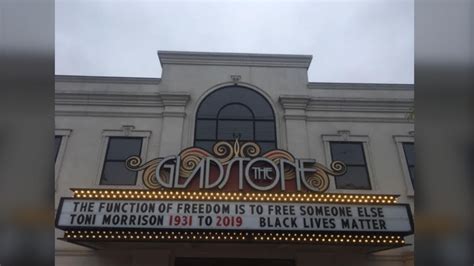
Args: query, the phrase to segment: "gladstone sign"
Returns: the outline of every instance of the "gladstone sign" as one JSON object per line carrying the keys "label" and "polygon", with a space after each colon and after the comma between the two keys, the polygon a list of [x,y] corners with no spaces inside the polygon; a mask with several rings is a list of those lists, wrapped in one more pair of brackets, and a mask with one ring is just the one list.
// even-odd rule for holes
{"label": "gladstone sign", "polygon": [[328,168],[312,159],[297,159],[291,153],[276,148],[261,155],[261,149],[256,143],[250,142],[241,143],[237,140],[233,143],[224,141],[219,141],[213,146],[212,153],[198,147],[192,147],[184,149],[177,155],[168,156],[163,158],[156,158],[143,163],[140,157],[134,156],[127,159],[126,164],[127,168],[132,171],[143,171],[142,177],[144,185],[150,189],[184,189],[190,191],[199,191],[203,190],[214,191],[260,191],[277,192],[281,191],[290,192],[325,192],[329,186],[329,175],[337,176],[345,174],[346,168],[345,163],[338,161],[333,161]]}

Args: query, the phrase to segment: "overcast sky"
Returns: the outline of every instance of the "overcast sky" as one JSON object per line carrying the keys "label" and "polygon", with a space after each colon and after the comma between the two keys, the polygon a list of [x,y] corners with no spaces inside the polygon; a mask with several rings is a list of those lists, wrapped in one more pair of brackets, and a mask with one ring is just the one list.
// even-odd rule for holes
{"label": "overcast sky", "polygon": [[309,70],[309,81],[316,82],[406,83],[414,83],[414,9],[413,0],[272,0],[177,0],[171,1],[155,0],[128,1],[112,0],[56,0],[56,74],[77,75],[142,77],[161,77],[161,69],[156,50],[202,51],[211,52],[305,54],[314,55]]}

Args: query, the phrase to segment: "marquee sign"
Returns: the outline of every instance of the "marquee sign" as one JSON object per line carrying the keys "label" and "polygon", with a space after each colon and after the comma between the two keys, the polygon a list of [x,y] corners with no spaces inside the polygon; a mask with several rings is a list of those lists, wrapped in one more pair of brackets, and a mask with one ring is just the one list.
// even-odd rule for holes
{"label": "marquee sign", "polygon": [[242,143],[237,140],[232,143],[223,141],[215,143],[211,153],[198,147],[187,148],[176,155],[151,160],[143,163],[140,157],[130,157],[126,162],[127,168],[133,171],[143,171],[143,184],[149,189],[73,189],[73,198],[61,198],[56,218],[56,227],[65,231],[64,239],[77,243],[87,241],[195,241],[275,241],[297,243],[340,243],[399,246],[404,244],[403,236],[413,233],[413,222],[409,205],[396,203],[397,195],[374,195],[325,193],[329,186],[329,175],[337,176],[345,173],[346,167],[343,162],[335,161],[327,167],[311,159],[297,159],[287,151],[276,149],[261,154],[260,146],[251,142]]}
{"label": "marquee sign", "polygon": [[121,229],[151,229],[214,230],[218,229],[233,230],[280,231],[363,232],[388,232],[406,234],[412,231],[407,205],[359,205],[343,204],[255,202],[182,201],[119,200],[95,200],[66,198],[61,201],[61,213],[58,218],[57,224],[59,228],[73,228],[92,229],[96,228]]}
{"label": "marquee sign", "polygon": [[339,161],[332,162],[329,168],[311,159],[297,159],[289,152],[277,149],[269,151],[261,155],[260,148],[256,143],[248,142],[242,144],[237,140],[233,143],[222,141],[218,142],[214,145],[212,154],[205,150],[197,147],[191,147],[184,150],[178,155],[155,159],[142,164],[140,156],[130,157],[126,162],[127,168],[133,171],[143,171],[143,184],[151,189],[165,188],[165,189],[210,190],[235,191],[243,190],[272,191],[302,191],[325,192],[329,186],[329,175],[337,176],[345,173],[346,169],[345,164]]}

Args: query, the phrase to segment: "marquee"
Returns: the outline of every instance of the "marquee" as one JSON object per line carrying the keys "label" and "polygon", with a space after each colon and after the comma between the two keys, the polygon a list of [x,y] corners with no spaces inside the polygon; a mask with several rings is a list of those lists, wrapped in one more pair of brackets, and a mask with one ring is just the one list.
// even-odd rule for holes
{"label": "marquee", "polygon": [[219,142],[213,146],[213,153],[194,147],[183,150],[179,155],[155,159],[143,164],[138,156],[127,159],[127,167],[134,171],[143,171],[143,182],[148,189],[135,190],[119,189],[73,189],[73,198],[61,198],[56,219],[56,226],[65,231],[65,239],[69,241],[214,241],[255,241],[375,245],[404,245],[403,237],[413,233],[413,222],[409,205],[397,203],[397,195],[374,195],[325,193],[329,183],[328,175],[342,175],[345,171],[344,162],[333,162],[329,168],[311,159],[297,159],[287,151],[274,150],[261,154],[258,145],[249,142],[242,144],[237,140],[233,143]]}

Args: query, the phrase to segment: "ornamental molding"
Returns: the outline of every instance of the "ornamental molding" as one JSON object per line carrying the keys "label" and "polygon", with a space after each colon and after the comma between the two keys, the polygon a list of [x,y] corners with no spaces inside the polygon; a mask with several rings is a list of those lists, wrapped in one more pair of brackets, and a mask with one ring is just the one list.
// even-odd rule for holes
{"label": "ornamental molding", "polygon": [[162,112],[136,112],[120,111],[121,110],[114,111],[89,111],[75,110],[71,111],[65,110],[56,110],[55,113],[56,116],[71,117],[106,117],[129,118],[161,118],[164,116]]}
{"label": "ornamental molding", "polygon": [[327,115],[329,116],[309,116],[305,119],[306,121],[317,122],[352,122],[356,123],[358,122],[381,123],[395,123],[408,124],[412,124],[414,123],[409,121],[405,118],[401,117],[387,117],[389,116],[381,117],[366,117],[360,116],[356,117],[340,116],[331,116]]}
{"label": "ornamental molding", "polygon": [[313,89],[344,90],[377,90],[406,91],[414,91],[414,84],[397,84],[375,83],[337,83],[315,82],[308,82],[308,88]]}
{"label": "ornamental molding", "polygon": [[161,66],[166,64],[191,65],[216,65],[239,66],[275,67],[294,68],[301,68],[308,69],[312,59],[312,55],[299,55],[277,54],[265,54],[243,53],[219,53],[197,52],[165,51],[157,51]]}
{"label": "ornamental molding", "polygon": [[166,116],[181,117],[185,116],[185,107],[190,99],[190,95],[186,93],[143,93],[139,94],[94,92],[95,93],[73,92],[62,92],[60,91],[55,93],[55,103],[56,115],[61,116],[82,116],[105,117],[130,117],[153,118]]}
{"label": "ornamental molding", "polygon": [[306,110],[307,106],[310,101],[310,97],[309,96],[301,95],[283,95],[279,97],[279,101],[283,108],[286,109],[297,109]]}
{"label": "ornamental molding", "polygon": [[107,83],[130,84],[158,84],[161,82],[161,78],[152,78],[130,77],[119,77],[97,76],[89,76],[67,75],[55,75],[55,82],[91,83]]}
{"label": "ornamental molding", "polygon": [[164,106],[179,106],[184,107],[190,99],[190,95],[186,93],[160,93],[159,96]]}
{"label": "ornamental molding", "polygon": [[344,98],[338,97],[322,98],[318,98],[301,95],[282,95],[278,100],[285,111],[284,118],[287,120],[299,120],[323,122],[363,122],[386,123],[405,123],[412,124],[413,122],[406,118],[406,114],[410,111],[414,103],[412,99],[382,98]]}
{"label": "ornamental molding", "polygon": [[136,106],[151,107],[180,106],[186,106],[191,96],[187,93],[143,93],[139,94],[115,93],[95,93],[73,92],[56,92],[55,97],[55,105],[80,105],[113,106],[128,106],[132,107]]}
{"label": "ornamental molding", "polygon": [[306,111],[321,111],[328,112],[326,111],[345,112],[365,112],[388,113],[407,113],[412,108],[414,103],[412,99],[382,98],[346,98],[338,97],[312,98],[308,96],[290,95],[281,95],[279,101],[285,110],[292,109],[298,109]]}
{"label": "ornamental molding", "polygon": [[163,107],[164,105],[163,101],[159,94],[139,94],[113,93],[95,93],[73,92],[56,92],[55,97],[55,105],[76,105],[99,106],[109,106],[152,107]]}
{"label": "ornamental molding", "polygon": [[413,107],[414,103],[412,99],[383,98],[338,98],[312,98],[307,107],[306,111],[327,111],[350,112],[365,112],[388,113],[402,113],[406,114]]}

